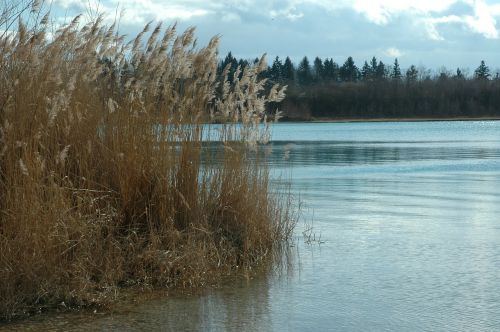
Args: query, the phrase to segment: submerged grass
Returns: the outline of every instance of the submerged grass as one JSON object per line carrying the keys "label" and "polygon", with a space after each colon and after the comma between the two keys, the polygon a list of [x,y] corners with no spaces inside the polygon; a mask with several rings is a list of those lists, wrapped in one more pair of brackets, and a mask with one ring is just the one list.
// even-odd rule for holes
{"label": "submerged grass", "polygon": [[[206,47],[196,48],[193,28],[178,35],[173,25],[164,30],[158,24],[149,35],[150,24],[129,44],[117,32],[115,26],[105,26],[100,18],[84,25],[77,18],[53,34],[48,34],[49,15],[40,15],[40,8],[33,8],[25,23],[19,18],[16,33],[0,35],[0,321],[63,302],[74,307],[110,302],[118,288],[133,285],[156,287],[196,286],[213,277],[241,267],[256,264],[291,235],[294,223],[289,200],[272,193],[267,170],[263,161],[249,155],[269,138],[265,104],[283,99],[285,89],[276,87],[264,94],[264,82],[256,77],[265,67],[264,58],[253,67],[241,68],[230,79],[225,71],[223,82],[217,82],[217,38],[212,39]],[[205,143],[218,142],[210,153],[203,152]],[[205,125],[214,118],[224,123],[217,126]],[[215,160],[211,167],[203,159]],[[14,16],[3,16],[6,22]]]}

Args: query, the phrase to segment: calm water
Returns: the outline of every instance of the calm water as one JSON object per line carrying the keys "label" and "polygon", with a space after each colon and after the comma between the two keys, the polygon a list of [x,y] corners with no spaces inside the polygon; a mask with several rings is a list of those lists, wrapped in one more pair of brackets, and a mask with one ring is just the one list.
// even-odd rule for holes
{"label": "calm water", "polygon": [[500,331],[500,122],[467,122],[292,124],[275,125],[270,163],[277,174],[282,172],[291,175],[292,188],[305,204],[305,219],[314,221],[314,231],[324,243],[305,244],[298,228],[296,246],[291,249],[291,268],[283,273],[270,273],[251,280],[237,280],[221,288],[207,291],[200,295],[171,297],[152,301],[110,314],[101,315],[81,314],[38,317],[8,328],[23,330],[167,330],[323,331],[327,330],[358,331]]}

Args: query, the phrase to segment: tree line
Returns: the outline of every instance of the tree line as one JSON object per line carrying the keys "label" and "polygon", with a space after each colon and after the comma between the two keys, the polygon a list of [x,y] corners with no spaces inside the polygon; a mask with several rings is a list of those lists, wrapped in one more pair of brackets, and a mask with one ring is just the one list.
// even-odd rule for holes
{"label": "tree line", "polygon": [[[322,59],[318,56],[311,62],[306,55],[296,66],[288,56],[283,60],[277,57],[260,76],[268,79],[269,84],[280,83],[289,87],[287,97],[280,105],[271,105],[271,107],[279,106],[287,120],[335,119],[422,118],[459,118],[500,117],[500,78],[497,72],[495,76],[483,60],[471,75],[460,68],[450,71],[443,67],[436,71],[411,65],[406,70],[402,69],[397,58],[389,66],[375,57],[358,67],[350,55],[341,66],[331,58]],[[249,65],[252,61],[235,58],[230,51],[219,63],[218,72],[222,73],[224,68],[229,67],[229,75],[231,78],[238,66],[243,67]]]}

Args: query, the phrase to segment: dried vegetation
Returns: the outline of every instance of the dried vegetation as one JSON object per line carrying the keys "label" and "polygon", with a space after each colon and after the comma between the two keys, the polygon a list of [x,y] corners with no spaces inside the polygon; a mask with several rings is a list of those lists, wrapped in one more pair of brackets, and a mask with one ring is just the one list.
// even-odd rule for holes
{"label": "dried vegetation", "polygon": [[[265,163],[254,153],[269,137],[265,108],[268,102],[282,100],[285,89],[276,87],[265,93],[264,84],[256,75],[265,68],[264,59],[252,67],[238,69],[232,80],[225,75],[220,83],[216,76],[218,39],[214,37],[206,47],[196,47],[193,28],[177,35],[174,25],[167,28],[148,25],[130,44],[113,26],[106,26],[100,18],[85,24],[78,18],[49,34],[49,19],[35,3],[30,13],[3,17],[3,27],[16,20],[15,33],[0,33],[0,319],[6,319],[63,302],[75,306],[107,303],[121,287],[136,285],[152,287],[199,286],[211,278],[243,266],[253,266],[269,256],[271,251],[290,236],[294,223],[289,200],[273,193]],[[215,118],[219,124],[208,125]]]}

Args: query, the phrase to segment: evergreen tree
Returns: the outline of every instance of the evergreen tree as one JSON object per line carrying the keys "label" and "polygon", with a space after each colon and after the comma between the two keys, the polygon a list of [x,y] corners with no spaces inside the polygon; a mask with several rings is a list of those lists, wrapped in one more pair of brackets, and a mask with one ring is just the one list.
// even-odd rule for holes
{"label": "evergreen tree", "polygon": [[402,75],[401,72],[400,68],[397,57],[394,62],[394,64],[391,73],[391,79],[397,81],[401,80]]}
{"label": "evergreen tree", "polygon": [[339,80],[339,68],[338,64],[333,61],[333,59],[326,59],[324,62],[324,74],[325,80],[334,81],[336,81],[335,82]]}
{"label": "evergreen tree", "polygon": [[361,71],[361,77],[363,81],[367,81],[372,79],[372,72],[371,68],[368,63],[369,62],[365,61]]}
{"label": "evergreen tree", "polygon": [[488,80],[490,76],[491,76],[489,67],[485,65],[484,59],[483,61],[482,59],[480,66],[475,70],[474,75],[475,79],[482,80]]}
{"label": "evergreen tree", "polygon": [[218,74],[221,75],[224,69],[229,65],[228,79],[232,82],[234,73],[235,73],[236,69],[238,66],[238,61],[232,54],[232,52],[229,52],[226,56],[224,60],[220,62],[217,70]]}
{"label": "evergreen tree", "polygon": [[249,66],[249,62],[248,60],[240,59],[238,62],[238,64],[242,70],[246,67]]}
{"label": "evergreen tree", "polygon": [[418,77],[418,71],[414,65],[411,65],[409,69],[406,72],[406,80],[408,83],[412,83],[417,81]]}
{"label": "evergreen tree", "polygon": [[300,84],[305,85],[310,84],[312,80],[312,78],[311,67],[308,59],[306,55],[301,61],[298,66],[297,71],[297,77]]}
{"label": "evergreen tree", "polygon": [[320,81],[323,80],[324,76],[324,65],[322,59],[318,57],[316,57],[314,61],[314,77],[316,81]]}
{"label": "evergreen tree", "polygon": [[359,70],[355,64],[353,59],[350,55],[347,60],[345,62],[340,69],[340,77],[342,81],[349,82],[354,82],[358,80],[360,75]]}
{"label": "evergreen tree", "polygon": [[293,81],[294,79],[295,69],[293,64],[290,58],[287,56],[284,63],[282,67],[282,76],[285,81]]}
{"label": "evergreen tree", "polygon": [[270,79],[276,82],[281,82],[283,78],[282,76],[283,70],[283,66],[281,61],[277,55],[270,69]]}
{"label": "evergreen tree", "polygon": [[371,69],[372,75],[373,73],[374,78],[376,77],[377,67],[378,67],[377,64],[377,60],[374,55],[374,57],[372,57],[372,59],[370,63]]}
{"label": "evergreen tree", "polygon": [[375,78],[378,80],[382,80],[386,78],[387,76],[385,64],[381,61],[380,60],[377,66],[375,74]]}

